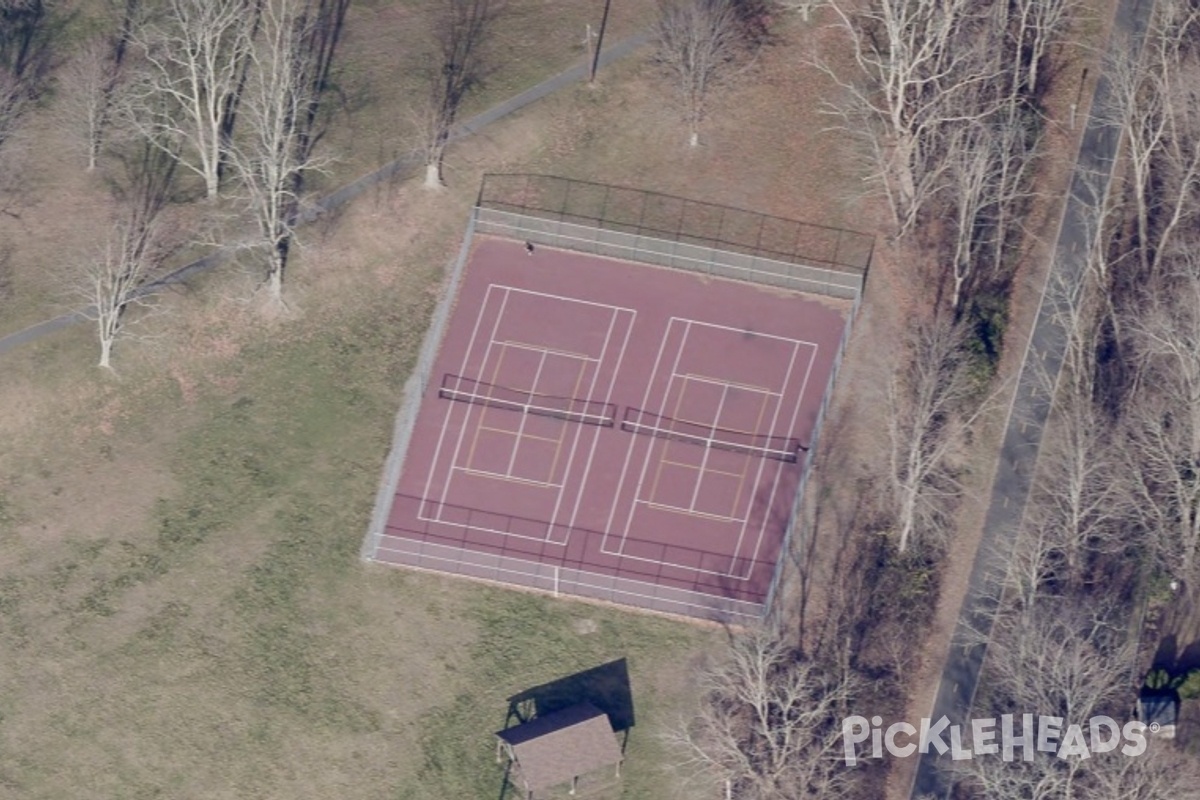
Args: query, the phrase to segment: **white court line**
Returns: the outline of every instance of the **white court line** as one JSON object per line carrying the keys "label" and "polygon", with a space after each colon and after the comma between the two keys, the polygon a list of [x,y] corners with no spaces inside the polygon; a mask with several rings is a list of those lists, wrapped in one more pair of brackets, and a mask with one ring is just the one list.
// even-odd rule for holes
{"label": "white court line", "polygon": [[[657,584],[621,575],[619,565],[617,575],[591,572],[581,569],[571,568],[580,576],[599,579],[601,583],[589,584],[578,581],[579,585],[596,589],[614,591],[612,584],[614,578],[628,583],[646,587],[647,592],[664,589],[672,591],[683,592],[749,606],[763,607],[763,603],[732,598],[726,595],[679,588],[668,584]],[[391,539],[416,545],[417,551],[380,545],[379,551],[410,555],[416,555],[425,560],[441,561],[461,566],[464,562],[461,556],[454,558],[427,553],[422,545],[433,544],[451,551],[451,546],[410,539],[385,532],[380,539]],[[621,594],[642,599],[693,607],[709,611],[713,610],[710,605],[663,597],[659,594],[644,594],[622,589],[615,589]],[[534,574],[496,565],[491,566],[472,564],[481,568],[528,577],[538,577]],[[542,561],[533,561],[513,555],[506,554],[500,557],[513,561],[540,567],[548,565]],[[761,617],[761,612],[750,613],[725,609],[716,609],[725,613],[746,617],[757,620]],[[428,571],[434,570],[404,563],[397,564],[376,558],[379,563]],[[465,573],[457,573],[446,570],[437,570],[437,573],[487,581]],[[495,581],[523,588],[531,588],[527,583],[507,582],[498,579]],[[589,598],[590,596],[572,592],[573,597]],[[460,546],[459,550],[475,553],[479,553]]]}
{"label": "white court line", "polygon": [[[481,372],[487,369],[493,344],[510,345],[539,351],[543,354],[534,383],[535,390],[548,353],[572,357],[581,361],[593,363],[592,387],[587,396],[592,397],[600,369],[600,362],[604,355],[604,349],[599,357],[571,353],[547,347],[540,347],[523,342],[498,341],[497,334],[500,329],[510,296],[514,293],[518,293],[546,299],[585,305],[610,310],[609,331],[610,337],[614,318],[622,312],[636,313],[631,310],[609,304],[596,302],[549,293],[495,284],[490,284],[485,295],[484,304],[477,316],[468,350],[464,357],[460,374],[465,373],[469,358],[479,340],[479,330],[493,288],[504,291],[504,299],[493,326],[480,368]],[[546,538],[541,540],[563,545],[550,537],[553,533],[565,490],[565,483],[540,482],[511,475],[525,422],[524,416],[518,429],[506,476],[458,466],[459,456],[471,417],[468,409],[451,459],[439,504],[437,518],[425,521],[441,522],[441,510],[445,505],[456,470],[552,488],[557,488],[558,492],[554,505],[554,514],[547,524]],[[433,476],[436,471],[444,436],[449,423],[449,408],[439,438],[434,464],[423,501],[428,503]],[[564,468],[564,476],[569,475],[584,425],[576,426],[567,462]],[[616,377],[615,371],[610,378],[607,397],[611,397]],[[583,488],[581,485],[577,492],[576,511],[581,503]],[[593,453],[599,434],[599,430],[593,430]],[[534,538],[518,534],[512,534],[529,539]],[[626,332],[626,344],[630,334]],[[423,515],[419,512],[418,517],[423,519]],[[608,341],[606,337],[605,349]]]}
{"label": "white court line", "polygon": [[[741,520],[743,527],[733,554],[730,558],[729,570],[722,572],[700,569],[643,557],[626,555],[623,551],[624,541],[628,537],[633,518],[639,504],[648,505],[644,500],[640,500],[640,487],[634,498],[631,510],[621,537],[622,549],[615,553],[607,549],[606,540],[615,512],[616,500],[602,544],[602,552],[612,555],[655,563],[665,563],[675,567],[703,573],[719,575],[738,580],[749,580],[751,570],[747,569],[745,575],[732,575],[734,563],[739,557],[744,531],[753,508],[755,490],[762,478],[762,472],[766,467],[766,459],[761,459],[758,471],[750,496],[746,516]],[[788,342],[793,346],[787,374],[779,392],[780,400],[773,415],[770,435],[774,437],[782,404],[782,398],[791,380],[791,374],[794,369],[796,356],[800,345],[806,345],[812,348],[812,352],[799,395],[795,403],[790,423],[793,429],[808,386],[818,347],[815,343],[773,334],[757,333],[754,335]],[[642,407],[647,405],[650,389],[657,377],[663,351],[673,325],[677,321],[686,324],[684,339],[680,343],[674,366],[659,410],[660,414],[665,408],[671,386],[675,378],[684,376],[678,370],[679,360],[686,345],[687,335],[693,324],[743,334],[744,330],[728,326],[676,317],[671,317],[668,324],[668,330],[655,363],[651,379],[648,383]],[[778,486],[785,468],[781,465],[777,465],[768,502],[764,509],[756,543],[750,561],[751,568],[756,560],[766,533],[767,524],[770,519],[770,512]],[[653,446],[647,445],[646,460],[643,465],[643,480]],[[626,460],[626,467],[632,454],[634,445],[632,441]]]}
{"label": "white court line", "polygon": [[[544,536],[533,536],[508,530],[496,529],[474,523],[468,524],[418,515],[417,520],[424,522],[449,526],[458,530],[468,530],[495,534],[524,540],[549,544],[562,547],[566,546],[566,542],[557,542]],[[491,512],[480,510],[484,513],[500,517],[511,516],[498,512]],[[464,471],[462,467],[456,469]]]}
{"label": "white court line", "polygon": [[[699,494],[707,464],[712,450],[711,443],[713,439],[710,435],[709,440],[709,446],[706,447],[702,456],[699,472],[696,478],[696,483],[692,498],[689,507],[690,511],[695,512],[695,507]],[[713,430],[709,433],[715,433],[715,428],[719,426],[720,422],[721,416],[728,393],[728,385],[722,391],[715,418],[711,427]]]}
{"label": "white court line", "polygon": [[[472,404],[467,404],[468,408],[459,432],[458,438],[450,462],[450,467],[447,471],[447,475],[441,494],[439,508],[444,507],[453,480],[453,468],[458,465],[462,444],[468,430]],[[480,367],[481,375],[489,364],[492,347],[496,342],[496,334],[502,322],[510,293],[509,287],[498,287],[504,290],[504,297],[492,328]],[[468,348],[473,348],[474,340]],[[464,357],[464,368],[467,360]]]}
{"label": "white court line", "polygon": [[709,383],[726,387],[730,387],[752,391],[762,394],[777,396],[781,396],[781,393],[767,388],[748,384],[743,384],[735,382],[725,381],[707,376],[690,373],[680,373],[681,376],[693,381]]}
{"label": "white court line", "polygon": [[[452,402],[448,404],[439,433],[425,488],[421,497],[421,509],[431,494],[434,477],[439,470],[441,452],[450,424],[450,420],[457,404]],[[485,296],[476,315],[472,331],[458,374],[463,374],[476,344],[480,327],[491,299],[491,293],[494,285],[490,283],[485,291]],[[447,482],[452,477],[453,461],[446,473]],[[464,413],[466,416],[461,427],[465,428],[470,412],[468,408]]]}
{"label": "white court line", "polygon": [[[625,340],[618,355],[617,363],[610,374],[603,402],[610,403],[624,353],[624,348],[627,343],[636,312],[628,309],[613,309],[599,357],[594,364],[592,379],[587,394],[588,399],[595,395],[596,386],[613,336],[614,329],[622,311],[627,311],[632,315],[626,333]],[[575,494],[575,499],[567,525],[567,530],[573,530],[583,495],[587,488],[587,477],[599,439],[599,431],[594,431],[584,470]],[[577,430],[568,461],[568,470],[573,461],[582,431]],[[557,520],[561,505],[556,502],[551,520]]]}
{"label": "white court line", "polygon": [[562,300],[575,303],[613,310],[627,310],[622,307],[600,302],[571,297],[550,293],[516,287],[512,287],[504,286],[506,290],[539,297]]}
{"label": "white court line", "polygon": [[678,319],[706,327],[725,330],[736,333],[741,336],[749,335],[758,338],[770,338],[779,340],[790,343],[794,343],[807,344],[816,347],[816,343],[785,336],[746,330],[747,329],[683,318],[672,317],[673,320]]}
{"label": "white court line", "polygon": [[[789,430],[794,431],[800,409],[803,405],[808,385],[819,350],[818,344],[811,344],[812,350],[799,393],[796,400],[789,426]],[[766,522],[776,494],[780,481],[785,470],[783,465],[777,465],[777,469],[768,499],[760,534],[756,542],[749,561],[752,565],[757,559],[765,536]],[[786,529],[784,538],[786,542]],[[803,464],[799,468],[804,469]],[[781,552],[780,557],[785,556]]]}
{"label": "white court line", "polygon": [[714,513],[691,510],[647,500],[638,500],[640,504],[659,510],[672,512],[687,516],[693,516],[733,523],[743,522],[742,518],[726,516]]}
{"label": "white court line", "polygon": [[[522,413],[511,455],[506,471],[506,477],[512,478],[512,472],[520,446],[523,434],[529,415],[528,413]],[[543,351],[533,380],[531,392],[535,393],[547,358],[547,353]],[[561,444],[561,438],[558,443]]]}
{"label": "white court line", "polygon": [[[629,309],[555,294],[517,289],[525,293],[547,299],[580,304],[606,309],[610,312],[606,335],[599,356],[592,356],[542,348],[543,353],[548,352],[574,357],[592,365],[591,381],[585,396],[590,400],[596,393],[596,385],[601,373],[616,320],[622,312],[636,313]],[[565,477],[570,475],[583,433],[583,425],[576,425],[572,438],[567,460],[564,466],[564,488],[559,491],[554,503],[547,536],[552,534],[562,508],[566,482]],[[576,489],[575,502],[570,521],[567,526],[568,534],[574,523],[575,516],[581,503],[586,484],[581,482]],[[617,373],[615,369],[610,375],[604,403],[610,402],[615,385]],[[590,452],[594,453],[599,437],[599,430],[592,430],[592,444]],[[533,349],[534,345],[525,345]]]}
{"label": "white court line", "polygon": [[[628,476],[631,459],[637,443],[637,437],[630,437],[630,443],[614,495],[608,518],[605,525],[601,541],[601,552],[606,552],[607,540],[613,526],[623,487]],[[660,342],[660,346],[655,358],[651,374],[647,381],[640,407],[645,408],[648,401],[651,388],[658,373],[659,368],[672,327],[672,321],[676,318],[672,317],[668,324]]]}
{"label": "white court line", "polygon": [[[763,511],[754,552],[757,552],[766,533],[767,522],[771,517],[771,510],[776,487],[784,470],[781,465],[776,464],[774,479],[768,501]],[[754,508],[754,502],[757,492],[752,490],[746,516],[739,530],[730,565],[730,572],[740,554],[747,527]],[[793,341],[792,351],[782,385],[785,390],[790,381],[797,355],[800,350],[800,343]],[[776,405],[771,421],[768,438],[774,437],[783,403],[781,399]],[[756,488],[760,485],[767,461],[766,459],[760,459],[752,487]],[[792,420],[794,425],[795,415],[801,404],[799,397],[795,404]],[[813,360],[810,357],[809,369]]]}
{"label": "white court line", "polygon": [[569,357],[584,361],[589,361],[594,362],[599,360],[598,358],[585,354],[562,350],[559,350],[539,345],[511,340],[503,340],[500,344],[517,349],[523,349],[532,351]]}
{"label": "white court line", "polygon": [[[650,463],[650,457],[653,450],[654,437],[647,437],[651,440],[648,444],[639,477],[634,490],[634,501],[622,532],[617,555],[623,555],[625,542],[629,536],[629,532],[636,510],[636,501],[641,497],[643,488]],[[684,352],[688,333],[691,329],[689,320],[671,368],[672,378],[668,380],[667,389],[663,393],[658,413],[660,417],[665,410],[670,392],[671,381],[678,372],[678,366]],[[656,378],[658,374],[652,373],[652,379]],[[668,323],[668,334],[672,326]],[[647,387],[647,393],[652,382]],[[677,318],[671,317],[672,322]]]}
{"label": "white court line", "polygon": [[[526,484],[544,488],[561,488],[562,484],[543,481],[475,468],[455,465],[453,471],[468,474]],[[440,518],[427,519],[419,517],[425,521],[441,522]],[[501,513],[499,512],[492,512],[480,509],[486,513]]]}
{"label": "white court line", "polygon": [[[770,424],[768,437],[775,438],[784,394],[791,381],[791,377],[801,345],[807,345],[812,351],[801,390],[794,405],[787,433],[794,431],[795,421],[802,403],[818,347],[815,343],[786,336],[755,332],[755,336],[773,339],[791,344],[792,351],[784,379],[780,385],[779,398]],[[760,459],[753,482],[746,513],[741,525],[730,562],[730,574],[739,557],[753,510],[756,491],[761,484],[767,465],[767,459]],[[785,468],[776,464],[770,492],[759,523],[751,563],[756,559],[766,535],[766,528],[771,516],[770,512]],[[725,331],[741,336],[746,334],[746,330],[714,323],[695,321],[697,325]]]}

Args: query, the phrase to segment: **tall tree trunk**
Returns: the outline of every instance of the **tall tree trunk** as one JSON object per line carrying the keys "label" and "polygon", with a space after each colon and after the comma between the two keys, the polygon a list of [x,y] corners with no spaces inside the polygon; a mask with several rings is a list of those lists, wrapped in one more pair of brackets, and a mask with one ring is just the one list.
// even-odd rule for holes
{"label": "tall tree trunk", "polygon": [[100,356],[98,366],[102,368],[112,370],[111,362],[112,339],[102,331],[100,339]]}
{"label": "tall tree trunk", "polygon": [[283,296],[283,281],[287,255],[288,244],[286,240],[277,244],[272,250],[270,270],[268,277],[268,303],[274,309],[281,309],[285,307]]}
{"label": "tall tree trunk", "polygon": [[424,187],[428,189],[441,189],[443,186],[441,179],[441,171],[439,161],[435,160],[433,162],[426,164],[425,173]]}

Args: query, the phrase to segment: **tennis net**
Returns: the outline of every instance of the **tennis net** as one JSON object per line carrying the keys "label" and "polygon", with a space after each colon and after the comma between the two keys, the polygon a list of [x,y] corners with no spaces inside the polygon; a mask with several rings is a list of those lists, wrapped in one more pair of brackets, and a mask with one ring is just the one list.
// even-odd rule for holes
{"label": "tennis net", "polygon": [[614,425],[616,413],[615,405],[598,401],[541,394],[526,390],[519,390],[447,373],[443,378],[438,397],[495,408],[520,412],[598,426],[610,427]]}
{"label": "tennis net", "polygon": [[640,409],[628,407],[620,427],[624,431],[725,450],[792,463],[798,461],[798,451],[805,449],[797,439],[789,437],[769,436],[674,419]]}

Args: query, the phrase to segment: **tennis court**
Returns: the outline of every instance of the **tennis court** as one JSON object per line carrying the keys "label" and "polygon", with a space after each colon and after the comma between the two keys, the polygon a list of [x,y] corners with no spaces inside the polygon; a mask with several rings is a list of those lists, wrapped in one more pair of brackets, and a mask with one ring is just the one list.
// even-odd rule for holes
{"label": "tennis court", "polygon": [[383,529],[369,557],[385,563],[413,566],[568,594],[602,598],[700,617],[741,620],[761,615],[770,591],[817,417],[846,324],[850,303],[540,246],[531,255],[521,241],[477,235],[416,419]]}

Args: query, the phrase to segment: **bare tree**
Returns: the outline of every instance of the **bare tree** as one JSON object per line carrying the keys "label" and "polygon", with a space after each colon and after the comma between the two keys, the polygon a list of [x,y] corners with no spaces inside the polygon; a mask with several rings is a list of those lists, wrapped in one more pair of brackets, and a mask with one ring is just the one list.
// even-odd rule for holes
{"label": "bare tree", "polygon": [[949,307],[956,313],[960,311],[965,294],[966,284],[979,260],[979,221],[984,211],[995,199],[998,157],[1003,142],[1001,134],[985,123],[976,122],[956,128],[946,150],[948,173],[947,186],[952,212],[950,217],[953,221],[953,253],[951,259],[952,288]]}
{"label": "bare tree", "polygon": [[52,64],[54,34],[58,26],[52,8],[42,0],[0,0],[0,193],[14,193],[21,165],[18,155],[13,151],[14,137],[22,119],[45,89]]}
{"label": "bare tree", "polygon": [[777,0],[777,5],[783,10],[799,14],[805,23],[809,22],[812,14],[828,1],[826,0]]}
{"label": "bare tree", "polygon": [[1115,753],[1097,760],[1087,794],[1080,794],[1088,800],[1159,800],[1164,797],[1179,800],[1200,800],[1200,774],[1194,758],[1171,747],[1152,747],[1140,756],[1131,758]]}
{"label": "bare tree", "polygon": [[1108,69],[1113,90],[1108,108],[1100,109],[1122,133],[1128,156],[1130,191],[1134,205],[1138,257],[1144,275],[1157,270],[1170,245],[1170,240],[1183,222],[1194,217],[1200,178],[1200,106],[1194,85],[1200,78],[1200,55],[1188,46],[1200,24],[1200,12],[1176,0],[1166,0],[1156,6],[1144,48],[1116,47]]}
{"label": "bare tree", "polygon": [[1083,592],[1090,568],[1102,558],[1132,546],[1136,534],[1128,469],[1124,456],[1124,442],[1096,400],[1097,350],[1103,305],[1092,270],[1078,282],[1059,277],[1047,292],[1047,307],[1052,308],[1059,327],[1066,332],[1067,344],[1060,370],[1042,374],[1039,392],[1056,399],[1052,414],[1044,432],[1024,523],[1013,556],[1010,581],[1027,606],[1047,591],[1073,596]]}
{"label": "bare tree", "polygon": [[994,85],[1007,85],[1003,48],[997,45],[994,25],[979,24],[979,6],[972,0],[876,0],[866,3],[830,0],[837,24],[845,35],[858,70],[856,77],[848,80],[833,59],[813,62],[838,84],[844,96],[832,109],[842,119],[845,130],[857,137],[864,138],[873,161],[873,175],[890,204],[898,234],[910,232],[927,200],[937,191],[938,182],[929,180],[929,173],[938,171],[946,125],[969,120],[983,120],[1007,103],[1006,97],[993,91]]}
{"label": "bare tree", "polygon": [[76,304],[77,311],[95,324],[100,352],[98,366],[110,370],[113,350],[118,341],[129,337],[138,324],[145,321],[145,312],[153,306],[156,293],[155,280],[161,276],[161,268],[175,245],[156,212],[133,203],[122,204],[115,215],[104,245],[74,266],[66,288]]}
{"label": "bare tree", "polygon": [[972,410],[970,400],[976,389],[968,371],[961,330],[942,319],[921,325],[914,335],[902,367],[895,372],[887,390],[889,450],[888,479],[894,535],[897,549],[904,553],[915,541],[941,539],[947,531],[949,503],[962,494],[952,457],[962,432],[978,415],[982,405]]}
{"label": "bare tree", "polygon": [[1126,324],[1140,372],[1133,392],[1127,397],[1126,424],[1135,494],[1163,568],[1189,578],[1194,577],[1200,545],[1200,259],[1190,247],[1184,255],[1171,261],[1176,273],[1159,281],[1130,311]]}
{"label": "bare tree", "polygon": [[1132,644],[1124,642],[1122,634],[1063,599],[1053,599],[1054,606],[1038,608],[1035,614],[1002,616],[984,668],[992,691],[992,712],[1013,715],[1014,734],[1030,736],[1021,716],[1033,708],[1037,715],[1061,717],[1063,730],[1072,724],[1080,727],[1091,750],[1087,757],[1058,758],[1056,753],[1038,751],[1032,736],[1025,752],[1016,747],[1011,761],[994,754],[962,761],[954,766],[964,796],[992,800],[1148,800],[1162,798],[1200,799],[1200,777],[1193,761],[1174,749],[1151,741],[1146,751],[1133,758],[1119,750],[1103,751],[1094,735],[1107,739],[1120,735],[1113,729],[1100,730],[1092,727],[1092,715],[1106,715],[1122,721],[1130,688],[1125,681]]}
{"label": "bare tree", "polygon": [[1012,51],[1024,62],[1026,68],[1012,70],[1014,83],[1010,91],[1010,97],[1017,97],[1023,92],[1036,96],[1041,88],[1040,81],[1044,65],[1051,50],[1063,41],[1068,25],[1085,8],[1079,0],[1015,0],[1011,13],[1013,18],[1009,34],[1013,41]]}
{"label": "bare tree", "polygon": [[701,704],[695,715],[666,735],[679,757],[676,766],[688,775],[723,788],[726,797],[747,800],[784,800],[819,796],[831,800],[852,795],[853,775],[839,759],[843,749],[841,723],[855,690],[855,681],[849,674],[836,674],[809,660],[783,643],[777,633],[759,628],[736,637],[719,661],[706,665],[700,673]]}
{"label": "bare tree", "polygon": [[700,142],[700,127],[706,115],[710,93],[723,81],[731,77],[746,49],[737,14],[731,0],[669,0],[661,4],[655,30],[656,44],[655,59],[672,76],[683,110],[684,120],[688,128],[690,147],[698,146]]}
{"label": "bare tree", "polygon": [[424,100],[414,108],[413,113],[418,129],[426,168],[425,187],[435,189],[442,186],[444,157],[451,131],[465,99],[483,80],[486,69],[486,46],[492,24],[500,9],[500,0],[448,0],[436,9],[432,31],[436,52],[433,69],[428,76],[428,93]]}
{"label": "bare tree", "polygon": [[306,128],[316,86],[310,71],[313,65],[307,47],[309,22],[299,0],[276,0],[264,6],[261,35],[249,54],[252,70],[243,98],[246,127],[241,143],[231,151],[249,211],[258,228],[257,244],[267,252],[266,284],[271,305],[282,308],[284,275],[298,220],[300,194],[306,174],[321,167],[324,161],[313,156]]}
{"label": "bare tree", "polygon": [[244,62],[250,50],[252,34],[262,4],[254,0],[164,0],[161,13],[139,24],[131,34],[143,66],[130,88],[129,121],[149,140],[167,152],[177,153],[182,165],[202,178],[209,200],[218,195],[221,171],[228,149],[229,121],[238,97]]}
{"label": "bare tree", "polygon": [[1029,599],[1044,592],[1046,585],[1069,596],[1082,591],[1094,559],[1121,551],[1133,543],[1126,464],[1119,454],[1119,446],[1105,434],[1109,427],[1089,400],[1061,408],[1051,423],[1038,458],[1038,479],[1026,513],[1025,527],[1014,555],[1014,580],[1019,581],[1022,595]]}
{"label": "bare tree", "polygon": [[[1031,606],[1002,608],[993,625],[984,668],[987,695],[976,700],[979,715],[1014,713],[1014,727],[1023,727],[1022,713],[1061,717],[1064,727],[1073,724],[1087,728],[1092,717],[1123,708],[1130,688],[1126,683],[1129,660],[1135,646],[1125,638],[1123,625],[1110,623],[1102,613],[1091,613],[1083,608],[1096,606],[1091,599],[1077,605],[1065,597],[1048,597]],[[1030,739],[1030,759],[1021,752],[1008,762],[995,755],[962,762],[958,772],[981,797],[1009,800],[1091,798],[1094,759],[1057,758],[1054,753],[1035,752],[1034,740]]]}
{"label": "bare tree", "polygon": [[80,271],[82,278],[80,291],[90,303],[81,310],[96,323],[100,348],[99,367],[111,369],[111,352],[118,338],[126,332],[127,315],[132,307],[144,305],[152,296],[144,292],[153,276],[154,261],[146,256],[147,241],[154,233],[149,229],[139,229],[126,220],[120,220],[114,223],[103,249],[84,262]]}
{"label": "bare tree", "polygon": [[113,199],[110,232],[103,246],[83,259],[67,265],[62,284],[66,298],[81,315],[95,323],[100,347],[99,366],[110,369],[113,349],[120,340],[132,337],[154,310],[164,266],[183,242],[179,230],[163,213],[169,201],[177,160],[145,141],[121,157],[124,170],[114,174],[110,187]]}
{"label": "bare tree", "polygon": [[[1159,747],[1152,743],[1145,752],[1133,758],[1117,751],[1091,753],[1087,760],[1077,758],[1059,759],[1052,753],[1036,753],[1030,762],[1017,755],[1011,763],[996,756],[978,757],[968,762],[960,762],[956,771],[975,793],[971,796],[993,800],[1160,800],[1164,798],[1195,800],[1200,797],[1200,777],[1193,760],[1171,747]],[[1090,726],[1084,722],[1083,728],[1090,737]]]}
{"label": "bare tree", "polygon": [[121,71],[113,61],[111,43],[104,37],[94,37],[86,42],[64,68],[60,83],[62,87],[59,105],[64,121],[75,138],[85,158],[88,172],[94,170],[103,145],[110,119],[115,94],[122,78]]}

